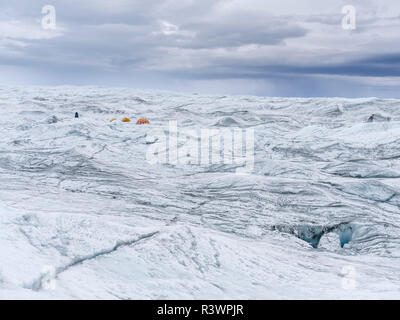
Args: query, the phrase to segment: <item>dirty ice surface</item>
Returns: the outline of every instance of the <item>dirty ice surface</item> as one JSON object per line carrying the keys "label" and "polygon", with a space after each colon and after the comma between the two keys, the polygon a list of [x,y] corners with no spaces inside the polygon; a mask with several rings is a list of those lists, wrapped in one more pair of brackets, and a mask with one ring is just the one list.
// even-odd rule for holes
{"label": "dirty ice surface", "polygon": [[[0,298],[69,299],[305,299],[400,298],[400,100],[363,99],[277,98],[183,94],[89,87],[21,88],[0,87],[0,94]],[[168,120],[177,120],[178,129],[212,129],[231,128],[254,129],[255,144],[254,169],[250,174],[236,174],[237,164],[184,165],[150,164],[146,159],[146,152],[152,142],[148,139],[155,130],[168,130]],[[139,116],[150,119],[149,125],[135,125]],[[121,123],[122,117],[132,117],[131,123]]]}

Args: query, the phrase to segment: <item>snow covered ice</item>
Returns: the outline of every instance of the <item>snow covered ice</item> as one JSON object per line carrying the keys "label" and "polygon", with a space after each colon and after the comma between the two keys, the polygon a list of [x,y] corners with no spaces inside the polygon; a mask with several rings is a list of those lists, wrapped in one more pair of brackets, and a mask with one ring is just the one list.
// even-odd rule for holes
{"label": "snow covered ice", "polygon": [[[0,298],[69,299],[347,299],[359,299],[400,298],[400,100],[320,98],[269,98],[246,96],[215,96],[90,87],[0,87],[1,119],[0,196]],[[181,129],[226,128],[254,128],[255,141],[254,170],[245,176],[236,174],[237,164],[186,165],[152,164],[145,160],[150,138],[154,131],[167,130],[169,120],[175,120]],[[148,126],[120,122],[123,117],[150,119]]]}

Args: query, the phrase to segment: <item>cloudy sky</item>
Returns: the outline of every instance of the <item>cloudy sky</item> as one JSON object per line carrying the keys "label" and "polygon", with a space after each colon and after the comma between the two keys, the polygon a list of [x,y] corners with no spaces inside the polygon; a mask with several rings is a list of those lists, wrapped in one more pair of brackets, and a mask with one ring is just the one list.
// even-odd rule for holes
{"label": "cloudy sky", "polygon": [[[236,94],[251,94],[271,96],[291,96],[400,97],[400,1],[396,0],[151,0],[17,0],[2,0],[0,6],[0,85],[99,85],[207,93]],[[342,27],[342,7],[351,4],[356,10],[356,28],[348,31]],[[42,8],[46,5],[53,5],[56,11],[56,29],[45,29],[42,25]]]}

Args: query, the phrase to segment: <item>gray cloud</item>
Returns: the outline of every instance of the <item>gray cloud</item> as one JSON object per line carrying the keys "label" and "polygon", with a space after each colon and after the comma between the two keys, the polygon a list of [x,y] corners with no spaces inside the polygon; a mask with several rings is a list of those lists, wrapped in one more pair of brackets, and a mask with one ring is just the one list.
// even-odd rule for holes
{"label": "gray cloud", "polygon": [[[0,64],[9,74],[14,68],[15,73],[11,78],[21,77],[25,69],[27,79],[33,84],[92,84],[152,87],[162,89],[195,90],[197,83],[201,88],[217,90],[214,83],[219,82],[224,92],[237,92],[239,87],[244,93],[294,95],[328,95],[329,86],[324,86],[320,76],[331,76],[331,95],[348,95],[347,87],[352,86],[364,94],[362,77],[369,77],[368,92],[374,92],[371,78],[400,77],[399,58],[400,46],[395,42],[400,6],[390,0],[391,10],[384,6],[376,7],[370,2],[356,2],[359,26],[355,31],[346,31],[341,28],[341,1],[327,1],[327,10],[311,6],[309,0],[297,15],[293,10],[299,3],[293,0],[282,0],[282,7],[269,7],[265,1],[254,0],[247,2],[223,0],[188,1],[160,0],[139,1],[117,0],[113,1],[99,0],[79,1],[75,0],[33,1],[22,0],[16,3],[8,2],[0,5],[0,25],[4,26],[0,32]],[[42,30],[40,24],[42,5],[53,4],[57,11],[57,30]],[[376,92],[382,92],[382,87],[377,79]],[[308,87],[295,84],[303,78]],[[211,85],[204,85],[208,80]]]}

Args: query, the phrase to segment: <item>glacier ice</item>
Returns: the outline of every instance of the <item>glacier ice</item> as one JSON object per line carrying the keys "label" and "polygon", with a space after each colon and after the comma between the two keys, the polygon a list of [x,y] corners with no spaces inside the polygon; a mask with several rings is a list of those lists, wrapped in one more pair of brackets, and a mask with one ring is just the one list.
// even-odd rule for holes
{"label": "glacier ice", "polygon": [[[369,98],[360,99],[322,98],[275,98],[240,96],[197,95],[112,88],[63,86],[51,88],[37,87],[0,87],[1,122],[0,189],[0,298],[35,299],[179,299],[214,298],[261,299],[398,298],[400,283],[400,100]],[[254,169],[250,174],[238,175],[236,171],[240,164],[188,164],[150,163],[146,160],[146,150],[157,142],[157,133],[166,132],[169,120],[175,120],[182,129],[199,131],[203,129],[228,128],[255,129]],[[142,126],[109,119],[126,117],[150,119],[150,125]],[[345,285],[348,277],[355,283],[351,288]],[[372,114],[379,115],[371,122],[366,121]]]}

